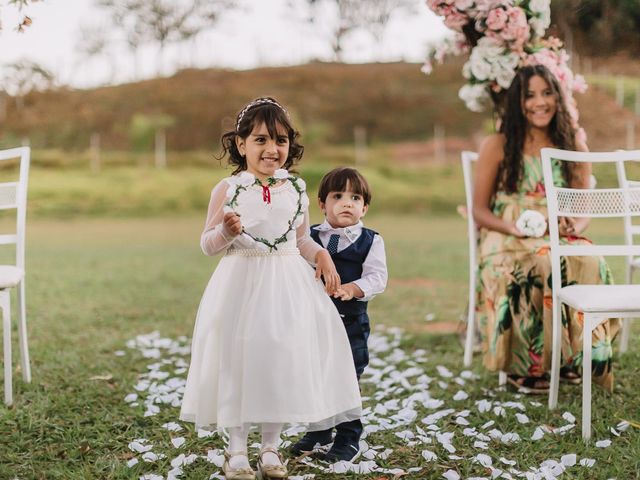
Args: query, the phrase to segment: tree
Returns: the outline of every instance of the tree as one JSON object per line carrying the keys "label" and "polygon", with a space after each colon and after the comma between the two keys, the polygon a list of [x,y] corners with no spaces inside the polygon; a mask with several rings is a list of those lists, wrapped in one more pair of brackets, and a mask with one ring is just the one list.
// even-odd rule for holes
{"label": "tree", "polygon": [[608,55],[615,51],[626,51],[633,54],[640,53],[640,0],[558,0],[551,3],[552,19],[569,45],[582,54],[595,55]]}
{"label": "tree", "polygon": [[[38,0],[8,0],[7,5],[13,5],[20,12],[30,3]],[[20,23],[16,26],[17,30],[21,32],[32,24],[32,20],[29,16],[25,14]],[[0,19],[0,31],[2,28],[2,23]]]}
{"label": "tree", "polygon": [[373,36],[376,43],[380,44],[385,30],[394,13],[401,11],[412,11],[417,3],[413,0],[307,0],[311,10],[309,17],[310,23],[317,23],[328,9],[334,10],[336,19],[330,34],[330,41],[335,60],[342,61],[343,57],[344,40],[351,33],[360,29],[367,31]]}
{"label": "tree", "polygon": [[146,43],[154,43],[158,45],[157,72],[161,75],[163,68],[165,47],[170,43],[191,39],[214,25],[222,12],[236,5],[236,0],[98,0],[98,5],[110,11],[114,25],[123,31],[129,45],[136,48],[140,45]]}
{"label": "tree", "polygon": [[2,70],[1,85],[2,90],[15,98],[17,111],[21,111],[24,107],[24,97],[29,93],[33,91],[41,91],[49,89],[54,85],[54,76],[48,70],[34,62],[26,60],[22,60],[17,62],[5,65]]}

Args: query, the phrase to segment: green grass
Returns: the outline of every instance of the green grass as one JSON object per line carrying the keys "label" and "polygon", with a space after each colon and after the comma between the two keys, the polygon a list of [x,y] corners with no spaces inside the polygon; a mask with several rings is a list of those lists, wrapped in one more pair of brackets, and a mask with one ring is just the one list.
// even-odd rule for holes
{"label": "green grass", "polygon": [[[125,350],[126,340],[157,329],[165,337],[191,336],[198,301],[217,260],[202,256],[197,245],[204,212],[199,215],[121,219],[30,220],[28,248],[28,311],[33,383],[23,384],[15,367],[15,404],[10,410],[0,406],[0,479],[132,479],[150,471],[169,471],[168,461],[178,453],[169,447],[157,450],[170,456],[156,465],[140,464],[130,469],[125,462],[133,456],[126,445],[135,438],[145,437],[157,444],[168,443],[162,424],[176,419],[177,409],[165,408],[159,416],[144,418],[142,408],[131,408],[123,401],[149,362],[130,350],[124,358],[113,355],[116,350]],[[370,304],[373,323],[401,327],[412,334],[406,337],[402,346],[408,353],[419,347],[426,350],[429,361],[422,365],[428,375],[436,377],[435,365],[442,364],[457,372],[461,369],[462,351],[455,335],[433,335],[426,332],[424,316],[433,312],[438,320],[456,322],[466,307],[467,284],[465,223],[461,218],[448,216],[372,214],[366,224],[382,233],[386,241],[391,280],[387,291]],[[574,466],[563,478],[636,478],[640,448],[637,429],[630,429],[605,450],[581,443],[578,427],[567,436],[509,446],[492,443],[488,452],[495,460],[501,455],[518,461],[520,468],[539,465],[542,460],[572,452],[598,460],[592,470]],[[614,395],[593,389],[594,439],[611,437],[607,429],[624,419],[640,422],[637,380],[640,362],[639,328],[636,324],[629,354],[615,359],[616,387]],[[457,468],[463,476],[486,475],[485,470],[466,461],[452,462],[434,446],[426,446],[446,460],[428,464],[419,454],[424,447],[407,448],[391,431],[373,434],[368,441],[395,449],[387,461],[379,463],[387,467],[425,466],[422,472],[405,478],[439,478],[447,468]],[[562,386],[559,411],[549,413],[544,406],[526,410],[534,424],[562,425],[561,413],[568,410],[580,419],[580,388]],[[497,386],[497,376],[485,372],[476,357],[473,368],[482,378],[467,390],[471,397],[455,406],[474,410],[474,401],[486,397],[482,389]],[[185,448],[207,454],[206,449],[221,445],[220,440],[199,440],[190,430]],[[216,467],[201,462],[186,468],[184,478],[206,478]],[[615,226],[608,222],[594,229],[594,237],[602,241],[615,236]],[[463,457],[475,453],[470,440],[457,435],[454,442]],[[511,413],[499,421],[501,431],[523,431]],[[318,473],[306,467],[295,467],[296,474]],[[457,388],[444,392],[434,385],[432,395],[452,394]],[[498,393],[497,400],[513,400],[513,393]],[[391,478],[391,475],[368,475],[361,478]],[[615,274],[620,276],[622,264],[614,263]],[[318,480],[338,477],[316,474]],[[365,385],[364,394],[371,393],[371,385]],[[418,409],[422,417],[430,412]]]}

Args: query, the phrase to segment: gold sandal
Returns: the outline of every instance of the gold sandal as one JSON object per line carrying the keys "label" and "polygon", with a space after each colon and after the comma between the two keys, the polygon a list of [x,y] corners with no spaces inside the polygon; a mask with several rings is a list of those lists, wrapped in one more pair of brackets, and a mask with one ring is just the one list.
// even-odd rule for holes
{"label": "gold sandal", "polygon": [[234,451],[229,451],[225,450],[224,454],[225,460],[222,467],[223,472],[227,480],[255,480],[256,476],[252,468],[248,467],[232,468],[229,463],[230,459],[235,456],[244,456],[248,458],[247,452],[246,450]]}
{"label": "gold sandal", "polygon": [[[282,456],[278,450],[272,447],[266,447],[260,450],[258,461],[258,469],[263,480],[281,480],[289,478],[287,468]],[[268,452],[276,455],[279,459],[281,463],[280,465],[266,465],[262,463],[262,456]]]}

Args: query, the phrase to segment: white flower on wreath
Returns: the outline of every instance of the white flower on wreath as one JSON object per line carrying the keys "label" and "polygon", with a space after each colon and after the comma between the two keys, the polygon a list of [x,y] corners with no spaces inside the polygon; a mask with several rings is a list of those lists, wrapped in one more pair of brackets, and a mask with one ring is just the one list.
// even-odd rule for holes
{"label": "white flower on wreath", "polygon": [[277,180],[283,180],[289,178],[290,176],[289,172],[285,169],[281,168],[280,169],[276,169],[273,175],[273,178]]}
{"label": "white flower on wreath", "polygon": [[255,182],[255,176],[249,172],[243,171],[238,174],[230,177],[229,176],[228,182],[233,185],[237,187],[247,187],[253,185]]}
{"label": "white flower on wreath", "polygon": [[545,233],[547,229],[547,224],[544,215],[538,211],[532,210],[524,210],[516,222],[516,227],[525,235],[529,237],[542,237]]}
{"label": "white flower on wreath", "polygon": [[529,9],[533,15],[529,20],[529,24],[537,37],[542,37],[549,26],[551,21],[550,10],[550,0],[530,0],[529,5]]}
{"label": "white flower on wreath", "polygon": [[491,104],[491,99],[487,89],[486,84],[466,84],[460,89],[458,94],[460,99],[463,100],[468,109],[475,112],[481,112],[485,110],[487,106]]}

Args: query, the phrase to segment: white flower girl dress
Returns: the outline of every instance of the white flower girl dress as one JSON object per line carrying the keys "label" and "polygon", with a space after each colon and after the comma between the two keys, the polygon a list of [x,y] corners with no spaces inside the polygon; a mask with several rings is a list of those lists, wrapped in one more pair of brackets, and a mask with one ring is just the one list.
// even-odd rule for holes
{"label": "white flower girl dress", "polygon": [[[308,262],[313,262],[320,247],[309,236],[308,201],[303,180],[293,177],[284,180],[272,179],[273,186],[267,189],[260,186],[251,174],[244,172],[221,181],[213,190],[206,225],[201,242],[202,250],[209,256],[226,250],[207,286],[199,307],[192,343],[191,362],[180,417],[201,427],[227,428],[269,423],[303,423],[313,430],[323,429],[361,417],[361,400],[349,343],[338,312]],[[223,228],[222,219],[230,204],[239,215],[246,233],[229,239]]]}

